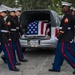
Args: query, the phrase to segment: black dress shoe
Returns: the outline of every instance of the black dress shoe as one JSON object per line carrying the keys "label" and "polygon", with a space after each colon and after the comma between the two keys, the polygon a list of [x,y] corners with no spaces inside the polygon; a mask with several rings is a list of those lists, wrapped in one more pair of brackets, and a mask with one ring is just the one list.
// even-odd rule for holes
{"label": "black dress shoe", "polygon": [[54,70],[52,69],[47,70],[50,71],[55,72],[59,72],[61,71]]}
{"label": "black dress shoe", "polygon": [[16,71],[17,72],[21,70],[17,68],[13,69],[9,69],[12,71]]}
{"label": "black dress shoe", "polygon": [[16,62],[16,65],[21,65],[21,63],[20,62]]}
{"label": "black dress shoe", "polygon": [[75,74],[75,70],[74,69],[73,74]]}
{"label": "black dress shoe", "polygon": [[19,61],[23,62],[28,62],[28,60],[26,59],[24,59]]}
{"label": "black dress shoe", "polygon": [[4,62],[5,63],[7,63],[6,58],[5,59],[4,55],[2,55],[1,58]]}

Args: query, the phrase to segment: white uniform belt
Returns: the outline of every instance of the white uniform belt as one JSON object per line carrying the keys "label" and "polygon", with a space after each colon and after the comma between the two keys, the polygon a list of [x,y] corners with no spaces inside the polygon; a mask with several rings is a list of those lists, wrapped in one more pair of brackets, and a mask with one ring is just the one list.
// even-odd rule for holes
{"label": "white uniform belt", "polygon": [[[70,27],[66,28],[70,30],[72,28]],[[59,27],[59,29],[62,29],[64,27]]]}
{"label": "white uniform belt", "polygon": [[16,31],[16,29],[11,29],[11,31]]}
{"label": "white uniform belt", "polygon": [[11,39],[8,40],[11,41]]}
{"label": "white uniform belt", "polygon": [[7,33],[9,31],[5,30],[1,30],[1,32]]}
{"label": "white uniform belt", "polygon": [[19,27],[16,27],[16,29],[19,29]]}

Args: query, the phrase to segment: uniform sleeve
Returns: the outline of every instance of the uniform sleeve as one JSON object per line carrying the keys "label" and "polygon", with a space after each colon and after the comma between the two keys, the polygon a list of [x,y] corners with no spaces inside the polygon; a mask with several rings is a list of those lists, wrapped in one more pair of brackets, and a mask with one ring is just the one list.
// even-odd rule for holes
{"label": "uniform sleeve", "polygon": [[1,22],[0,24],[0,32],[1,30]]}
{"label": "uniform sleeve", "polygon": [[18,16],[17,18],[16,16],[19,27],[19,31],[22,36],[24,33],[20,24],[20,17],[18,21]]}
{"label": "uniform sleeve", "polygon": [[0,24],[0,44],[1,42],[1,22]]}
{"label": "uniform sleeve", "polygon": [[23,35],[24,33],[20,25],[20,34]]}
{"label": "uniform sleeve", "polygon": [[1,32],[1,22],[0,24],[0,34]]}
{"label": "uniform sleeve", "polygon": [[69,15],[65,15],[63,20],[62,29],[60,31],[59,29],[59,33],[57,37],[59,40],[63,35],[63,34],[67,32],[68,28],[69,26],[70,28],[71,20],[72,19]]}
{"label": "uniform sleeve", "polygon": [[[25,33],[23,31],[19,21],[17,20],[17,23],[19,27],[19,32],[22,35]],[[18,19],[18,18],[17,18]]]}
{"label": "uniform sleeve", "polygon": [[8,31],[10,31],[11,23],[10,19],[8,18],[6,19]]}

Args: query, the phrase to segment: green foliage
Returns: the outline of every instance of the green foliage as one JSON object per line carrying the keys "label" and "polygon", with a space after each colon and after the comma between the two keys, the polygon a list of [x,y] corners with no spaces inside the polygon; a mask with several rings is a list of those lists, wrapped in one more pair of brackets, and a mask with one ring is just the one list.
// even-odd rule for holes
{"label": "green foliage", "polygon": [[4,4],[10,7],[17,7],[21,6],[24,10],[35,9],[51,9],[57,11],[60,15],[61,13],[61,1],[65,1],[70,2],[74,5],[72,6],[75,6],[75,0],[18,0],[18,3],[16,5],[15,0],[0,0],[0,4]]}

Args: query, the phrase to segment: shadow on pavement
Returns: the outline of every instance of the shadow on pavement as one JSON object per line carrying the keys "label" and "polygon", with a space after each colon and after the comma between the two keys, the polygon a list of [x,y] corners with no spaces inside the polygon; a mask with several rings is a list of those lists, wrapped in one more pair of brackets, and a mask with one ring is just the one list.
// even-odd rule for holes
{"label": "shadow on pavement", "polygon": [[40,54],[45,55],[54,55],[55,54],[55,50],[57,49],[43,49],[40,48],[36,49],[25,49],[27,50],[23,53],[28,54],[39,54],[42,55]]}

